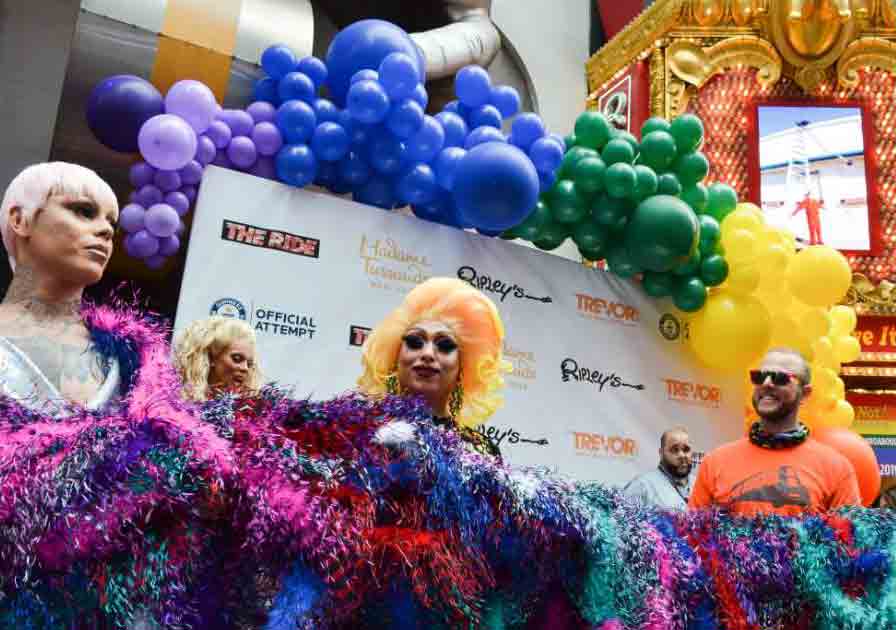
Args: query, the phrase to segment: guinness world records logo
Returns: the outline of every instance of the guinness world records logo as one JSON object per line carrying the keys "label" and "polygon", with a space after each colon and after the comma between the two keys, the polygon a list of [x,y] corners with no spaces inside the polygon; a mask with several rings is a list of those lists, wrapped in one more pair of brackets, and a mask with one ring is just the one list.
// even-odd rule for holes
{"label": "guinness world records logo", "polygon": [[222,298],[213,303],[210,310],[210,315],[243,320],[247,320],[247,311],[245,307],[240,301],[233,298]]}

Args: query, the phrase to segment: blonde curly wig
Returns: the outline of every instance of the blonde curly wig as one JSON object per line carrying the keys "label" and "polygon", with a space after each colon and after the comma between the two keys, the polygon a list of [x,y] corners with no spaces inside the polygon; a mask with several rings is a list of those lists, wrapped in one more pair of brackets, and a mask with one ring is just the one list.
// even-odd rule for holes
{"label": "blonde curly wig", "polygon": [[[183,394],[186,399],[199,402],[207,400],[209,395],[208,390],[211,358],[217,356],[238,340],[245,340],[255,347],[256,341],[255,333],[245,321],[217,316],[195,321],[179,335],[175,343],[173,357],[175,367],[184,385]],[[250,370],[246,386],[250,390],[258,389],[260,379],[260,370],[257,358]]]}
{"label": "blonde curly wig", "polygon": [[456,336],[460,351],[461,377],[463,389],[463,404],[456,420],[460,425],[471,427],[485,422],[504,402],[500,391],[504,385],[503,374],[511,371],[511,367],[502,357],[505,332],[500,316],[493,302],[481,292],[463,281],[452,278],[433,278],[415,287],[406,297],[403,303],[383,320],[368,337],[362,351],[363,374],[358,381],[359,388],[368,395],[380,396],[387,393],[386,379],[396,371],[397,360],[403,337],[409,328],[422,321],[438,321],[449,327]]}

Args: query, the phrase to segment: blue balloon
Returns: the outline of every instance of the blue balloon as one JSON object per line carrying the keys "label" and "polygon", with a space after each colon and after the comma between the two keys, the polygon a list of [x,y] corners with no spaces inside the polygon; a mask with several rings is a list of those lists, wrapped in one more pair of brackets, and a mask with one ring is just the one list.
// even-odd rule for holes
{"label": "blue balloon", "polygon": [[491,81],[489,75],[481,66],[471,65],[463,68],[458,72],[455,78],[455,92],[459,101],[469,107],[474,108],[488,103],[491,97]]}
{"label": "blue balloon", "polygon": [[429,102],[429,96],[424,84],[419,82],[414,89],[411,98],[418,102],[424,110],[425,110]]}
{"label": "blue balloon", "polygon": [[503,120],[500,112],[494,105],[486,104],[473,109],[470,113],[468,118],[470,127],[474,128],[482,126],[490,126],[501,130]]}
{"label": "blue balloon", "polygon": [[329,74],[327,81],[331,97],[338,106],[345,105],[351,77],[360,69],[377,69],[385,58],[391,53],[400,52],[408,55],[416,61],[418,74],[422,82],[425,78],[425,62],[420,50],[407,33],[394,24],[382,20],[368,19],[353,23],[336,34],[329,47],[325,59]]}
{"label": "blue balloon", "polygon": [[384,174],[393,174],[399,172],[404,164],[409,161],[409,155],[408,146],[382,127],[378,127],[370,133],[366,148],[366,154],[367,162],[378,172]]}
{"label": "blue balloon", "polygon": [[278,107],[282,102],[279,95],[279,81],[270,77],[264,77],[256,82],[254,89],[254,100],[266,102]]}
{"label": "blue balloon", "polygon": [[491,91],[491,102],[505,118],[513,116],[520,110],[521,102],[519,94],[515,88],[505,85],[493,87]]}
{"label": "blue balloon", "polygon": [[313,101],[313,106],[317,119],[318,123],[327,122],[339,122],[340,116],[340,110],[329,99],[323,98],[318,98]]}
{"label": "blue balloon", "polygon": [[445,192],[436,196],[433,200],[426,204],[422,204],[412,205],[413,212],[418,218],[456,228],[461,229],[473,227],[461,217],[453,200],[451,193]]}
{"label": "blue balloon", "polygon": [[388,96],[382,87],[378,82],[370,80],[364,80],[352,84],[348,91],[346,108],[355,119],[363,123],[372,124],[382,121],[388,113],[390,105]]}
{"label": "blue balloon", "polygon": [[555,133],[551,133],[546,137],[556,142],[561,148],[564,154],[568,148],[564,137],[560,135]]}
{"label": "blue balloon", "polygon": [[524,151],[528,151],[533,142],[545,136],[545,128],[542,120],[537,114],[531,113],[524,113],[516,117],[512,124],[511,131],[510,142]]}
{"label": "blue balloon", "polygon": [[539,191],[539,176],[528,156],[516,147],[506,143],[488,142],[469,150],[456,169],[453,196],[461,215],[476,227],[488,230],[506,230],[519,224],[531,211],[537,202]]}
{"label": "blue balloon", "polygon": [[410,97],[420,80],[415,59],[403,53],[395,52],[386,56],[378,68],[380,81],[392,102]]}
{"label": "blue balloon", "polygon": [[463,147],[469,131],[467,124],[461,116],[456,113],[448,111],[442,111],[435,116],[435,119],[442,125],[445,136],[444,147]]}
{"label": "blue balloon", "polygon": [[283,147],[278,153],[275,159],[275,165],[278,178],[283,182],[298,187],[303,187],[315,180],[318,168],[318,163],[310,147],[305,144],[291,144]]}
{"label": "blue balloon", "polygon": [[334,162],[319,162],[317,174],[314,183],[325,188],[330,189],[339,181],[339,172],[338,165]]}
{"label": "blue balloon", "polygon": [[416,204],[425,204],[433,200],[437,193],[436,175],[428,164],[418,163],[400,177],[397,183],[396,189],[398,198],[405,203]]}
{"label": "blue balloon", "polygon": [[494,237],[498,236],[506,230],[501,229],[495,230],[490,230],[482,228],[477,228],[477,232],[478,234],[490,237]]}
{"label": "blue balloon", "polygon": [[339,162],[339,170],[340,180],[348,184],[352,189],[361,186],[369,180],[372,174],[372,169],[357,152],[351,151],[346,155],[345,159]]}
{"label": "blue balloon", "polygon": [[140,129],[146,121],[155,116],[164,113],[164,102],[161,94],[152,84],[142,78],[130,75],[116,75],[103,80],[95,86],[88,100],[86,111],[88,126],[99,141],[109,148],[120,152],[133,153],[138,151],[138,137]]}
{"label": "blue balloon", "polygon": [[308,102],[312,102],[316,95],[316,89],[312,80],[306,74],[299,72],[290,72],[280,79],[278,86],[278,94],[282,101],[298,99]]}
{"label": "blue balloon", "polygon": [[396,200],[394,190],[394,185],[391,179],[383,177],[373,177],[368,182],[356,189],[353,193],[353,199],[358,202],[386,209],[393,209],[396,205]]}
{"label": "blue balloon", "polygon": [[326,80],[328,74],[326,65],[319,59],[313,56],[308,56],[298,61],[296,70],[305,74],[312,80],[318,89],[323,85]]}
{"label": "blue balloon", "polygon": [[458,147],[445,147],[438,155],[434,163],[437,183],[443,188],[450,191],[453,187],[457,168],[461,160],[466,154],[466,150]]}
{"label": "blue balloon", "polygon": [[413,135],[419,131],[424,121],[424,110],[415,100],[409,99],[405,99],[393,105],[387,117],[386,122],[387,127],[399,138],[407,138]]}
{"label": "blue balloon", "polygon": [[543,172],[552,172],[556,170],[562,162],[564,155],[564,151],[556,142],[553,138],[548,137],[544,137],[534,141],[529,149],[529,155],[538,171]]}
{"label": "blue balloon", "polygon": [[556,171],[552,171],[548,172],[538,172],[539,180],[539,192],[542,194],[548,192],[555,184],[557,177]]}
{"label": "blue balloon", "polygon": [[306,103],[300,100],[290,100],[285,102],[279,107],[275,116],[275,123],[283,135],[287,143],[294,144],[303,143],[311,136],[317,125],[316,116],[313,109]]}
{"label": "blue balloon", "polygon": [[489,126],[484,126],[477,128],[470,132],[465,141],[464,147],[468,150],[478,145],[488,142],[499,142],[506,143],[507,141],[503,133],[499,130]]}
{"label": "blue balloon", "polygon": [[311,147],[317,159],[327,162],[337,161],[344,157],[348,151],[350,144],[349,136],[341,126],[333,122],[323,122],[316,127],[311,140]]}
{"label": "blue balloon", "polygon": [[419,162],[430,162],[444,146],[445,134],[439,122],[434,118],[427,115],[420,130],[408,140],[408,156],[412,161]]}
{"label": "blue balloon", "polygon": [[364,80],[370,80],[379,81],[379,74],[377,71],[370,69],[362,69],[357,72],[352,76],[350,80],[350,84],[353,84],[359,81]]}
{"label": "blue balloon", "polygon": [[261,59],[261,65],[265,72],[271,77],[278,80],[296,69],[297,59],[291,48],[282,44],[277,44],[269,47],[263,52]]}
{"label": "blue balloon", "polygon": [[451,100],[443,107],[443,111],[448,112],[454,113],[462,116],[460,108],[460,102],[456,100]]}

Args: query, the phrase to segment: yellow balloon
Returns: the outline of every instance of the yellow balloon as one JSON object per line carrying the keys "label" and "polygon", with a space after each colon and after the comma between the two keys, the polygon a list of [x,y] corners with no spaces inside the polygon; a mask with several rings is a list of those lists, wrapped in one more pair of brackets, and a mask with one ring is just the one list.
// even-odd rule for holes
{"label": "yellow balloon", "polygon": [[736,294],[726,290],[720,290],[711,294],[705,305],[692,320],[690,328],[690,345],[699,359],[707,366],[727,372],[735,372],[746,369],[751,363],[761,357],[767,348],[770,336],[770,320],[768,312],[758,300],[751,296]]}
{"label": "yellow balloon", "polygon": [[729,270],[729,274],[725,286],[731,292],[743,295],[748,295],[754,292],[760,284],[760,272],[758,266],[742,261],[737,262],[732,262]]}
{"label": "yellow balloon", "polygon": [[752,233],[756,233],[757,236],[763,225],[762,219],[749,209],[738,208],[725,217],[721,225],[723,237],[727,233],[740,229],[744,229]]}
{"label": "yellow balloon", "polygon": [[833,344],[830,338],[826,336],[816,339],[812,346],[815,362],[824,367],[831,368],[836,361]]}
{"label": "yellow balloon", "polygon": [[855,330],[857,323],[857,317],[855,311],[852,306],[838,305],[831,308],[830,311],[833,332],[839,335],[846,335],[851,333]]}
{"label": "yellow balloon", "polygon": [[753,256],[756,244],[756,237],[750,230],[739,228],[731,231],[727,235],[723,233],[722,238],[722,245],[725,252],[725,256],[729,263],[750,260]]}
{"label": "yellow balloon", "polygon": [[845,257],[838,251],[826,246],[817,245],[805,248],[794,256],[788,268],[787,276],[790,288],[796,298],[810,306],[828,307],[838,302],[845,296],[851,281],[851,271]]}
{"label": "yellow balloon", "polygon": [[813,369],[812,377],[813,395],[819,397],[824,397],[828,396],[835,399],[836,387],[837,374],[828,368],[820,367],[816,365]]}
{"label": "yellow balloon", "polygon": [[763,274],[779,275],[786,272],[790,259],[791,255],[784,246],[778,243],[772,244],[760,245],[757,256],[759,266],[761,267]]}
{"label": "yellow balloon", "polygon": [[794,349],[800,352],[808,362],[812,362],[814,358],[814,353],[811,342],[804,336],[793,318],[787,315],[779,315],[774,318],[772,324],[772,331],[770,341],[770,347],[781,347]]}
{"label": "yellow balloon", "polygon": [[850,335],[841,335],[834,339],[834,353],[837,360],[842,363],[850,363],[857,360],[861,353],[861,346],[859,340]]}
{"label": "yellow balloon", "polygon": [[802,330],[804,335],[810,339],[814,340],[825,336],[829,333],[831,325],[831,319],[827,310],[820,307],[814,307],[806,311],[801,318]]}
{"label": "yellow balloon", "polygon": [[845,384],[841,377],[837,377],[835,387],[835,395],[838,400],[842,400],[845,399]]}
{"label": "yellow balloon", "polygon": [[854,409],[850,403],[841,399],[836,402],[833,409],[830,413],[832,425],[840,427],[848,428],[853,424],[855,417],[855,413]]}
{"label": "yellow balloon", "polygon": [[782,228],[773,228],[779,242],[791,256],[796,254],[796,242],[795,235],[789,230]]}
{"label": "yellow balloon", "polygon": [[748,213],[753,214],[757,218],[760,225],[765,225],[765,219],[761,209],[757,205],[750,202],[739,202],[735,208],[735,212]]}

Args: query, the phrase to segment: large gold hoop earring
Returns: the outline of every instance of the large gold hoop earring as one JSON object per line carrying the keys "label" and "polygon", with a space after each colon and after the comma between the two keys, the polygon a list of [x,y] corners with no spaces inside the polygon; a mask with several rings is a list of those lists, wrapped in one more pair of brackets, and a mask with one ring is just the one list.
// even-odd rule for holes
{"label": "large gold hoop earring", "polygon": [[464,390],[462,383],[461,374],[459,374],[457,384],[450,394],[448,406],[451,418],[456,421],[460,413],[463,406]]}

